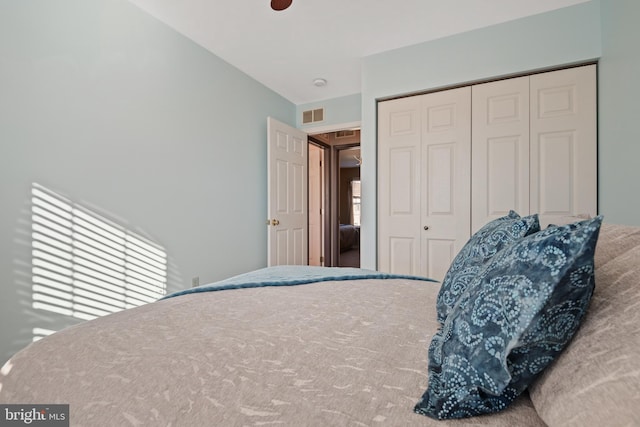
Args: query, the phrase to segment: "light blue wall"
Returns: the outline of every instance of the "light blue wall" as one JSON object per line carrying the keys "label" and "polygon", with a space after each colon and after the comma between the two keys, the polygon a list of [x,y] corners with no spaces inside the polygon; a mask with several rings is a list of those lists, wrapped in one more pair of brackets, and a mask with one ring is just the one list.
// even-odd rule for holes
{"label": "light blue wall", "polygon": [[296,106],[123,0],[0,1],[0,236],[0,364],[30,340],[32,326],[56,329],[70,322],[53,317],[36,315],[30,309],[30,186],[34,181],[114,219],[122,225],[149,237],[165,247],[170,259],[170,290],[190,286],[192,276],[200,276],[201,283],[266,266],[266,119],[268,115],[294,126]]}
{"label": "light blue wall", "polygon": [[597,1],[582,4],[421,44],[366,57],[363,62],[362,109],[362,157],[368,160],[362,164],[362,198],[363,204],[361,236],[362,266],[368,268],[376,268],[376,162],[368,159],[376,159],[376,100],[383,98],[469,83],[500,76],[504,76],[596,59],[601,56],[600,5]]}
{"label": "light blue wall", "polygon": [[602,0],[602,45],[603,53],[599,69],[599,199],[600,211],[608,222],[636,225],[640,225],[640,199],[636,185],[640,182],[640,128],[638,124],[640,92],[640,48],[637,44],[640,40],[640,27],[637,22],[640,15],[640,3],[636,0]]}
{"label": "light blue wall", "polygon": [[[297,106],[296,119],[297,127],[302,130],[311,128],[338,125],[355,122],[360,122],[361,118],[361,107],[362,105],[360,93],[306,104],[301,104]],[[320,108],[325,108],[325,116],[322,122],[305,125],[302,124],[302,112]]]}
{"label": "light blue wall", "polygon": [[[640,16],[640,3],[634,0],[597,0],[560,10],[364,58],[362,93],[297,107],[137,9],[125,0],[60,0],[53,2],[25,0],[0,2],[0,286],[0,363],[29,340],[33,318],[27,318],[29,302],[29,187],[35,181],[99,211],[164,245],[170,255],[171,288],[185,287],[196,274],[205,282],[266,265],[266,229],[262,226],[266,203],[266,115],[301,128],[301,111],[325,106],[328,117],[323,124],[334,125],[362,120],[363,157],[376,159],[376,99],[396,96],[599,58],[599,161],[600,209],[608,221],[640,225],[640,200],[619,190],[640,181],[640,138],[634,106],[640,97],[640,53],[636,43],[640,36],[634,17]],[[376,161],[363,163],[363,268],[376,268]],[[45,315],[41,320],[57,323]]]}

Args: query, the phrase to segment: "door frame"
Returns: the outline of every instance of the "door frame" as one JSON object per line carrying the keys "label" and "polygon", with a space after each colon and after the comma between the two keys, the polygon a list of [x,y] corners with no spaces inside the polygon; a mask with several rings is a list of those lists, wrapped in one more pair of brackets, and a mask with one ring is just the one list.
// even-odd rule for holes
{"label": "door frame", "polygon": [[[326,231],[330,230],[331,222],[331,215],[330,211],[331,203],[331,187],[330,189],[331,179],[330,175],[331,167],[331,146],[315,138],[310,134],[308,134],[308,145],[313,145],[320,148],[322,151],[322,159],[324,172],[323,175],[323,188],[322,195],[324,208],[322,217],[323,225],[323,233],[322,237],[323,243],[323,251],[322,256],[324,257],[323,266],[334,266],[331,262],[331,235]],[[309,173],[312,171],[308,168]],[[310,244],[310,239],[308,241]]]}
{"label": "door frame", "polygon": [[[337,178],[339,175],[339,166],[338,151],[335,147],[347,147],[342,145],[334,146],[323,143],[314,138],[313,142],[327,148],[324,152],[325,156],[325,191],[325,233],[325,267],[338,266],[339,258],[339,235],[338,212],[338,185]],[[319,126],[301,129],[299,129],[308,134],[308,143],[311,143],[312,136],[317,134],[337,132],[342,130],[361,129],[361,121],[355,121],[340,124]],[[361,140],[358,144],[349,143],[355,146],[361,146]]]}

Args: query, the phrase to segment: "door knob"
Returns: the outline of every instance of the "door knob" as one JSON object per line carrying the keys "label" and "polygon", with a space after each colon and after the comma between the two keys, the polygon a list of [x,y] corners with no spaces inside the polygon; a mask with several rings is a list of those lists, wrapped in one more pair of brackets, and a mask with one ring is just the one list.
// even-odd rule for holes
{"label": "door knob", "polygon": [[271,221],[271,225],[274,226],[276,226],[280,224],[279,220],[276,219],[272,219]]}
{"label": "door knob", "polygon": [[429,226],[425,226],[423,227],[425,231],[429,230]]}

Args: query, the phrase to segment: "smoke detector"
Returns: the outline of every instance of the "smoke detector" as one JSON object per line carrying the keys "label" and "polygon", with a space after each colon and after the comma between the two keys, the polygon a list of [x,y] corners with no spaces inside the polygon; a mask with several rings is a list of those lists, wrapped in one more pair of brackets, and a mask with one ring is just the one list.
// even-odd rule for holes
{"label": "smoke detector", "polygon": [[323,87],[327,85],[327,80],[322,78],[317,78],[313,80],[313,84],[317,87]]}

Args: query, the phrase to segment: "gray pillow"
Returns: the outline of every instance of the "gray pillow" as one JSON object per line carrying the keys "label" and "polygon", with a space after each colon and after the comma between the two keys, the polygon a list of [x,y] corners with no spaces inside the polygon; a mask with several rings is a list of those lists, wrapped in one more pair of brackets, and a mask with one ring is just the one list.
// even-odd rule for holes
{"label": "gray pillow", "polygon": [[415,406],[415,412],[439,419],[460,418],[495,412],[505,408],[532,383],[537,376],[562,350],[577,330],[591,299],[594,287],[594,254],[602,217],[573,224],[549,228],[515,242],[498,252],[461,295],[442,328],[433,336],[429,350],[428,387],[419,403]]}
{"label": "gray pillow", "polygon": [[471,282],[498,251],[504,247],[530,234],[541,231],[537,214],[521,218],[513,209],[508,215],[491,221],[483,226],[480,230],[474,233],[455,258],[444,278],[436,302],[436,310],[438,320],[442,325],[460,297],[465,291]]}
{"label": "gray pillow", "polygon": [[640,227],[602,224],[595,259],[595,273],[597,284],[587,315],[571,343],[529,388],[531,400],[539,416],[549,426],[577,427],[588,426],[636,426],[640,420],[640,357],[640,309]]}

